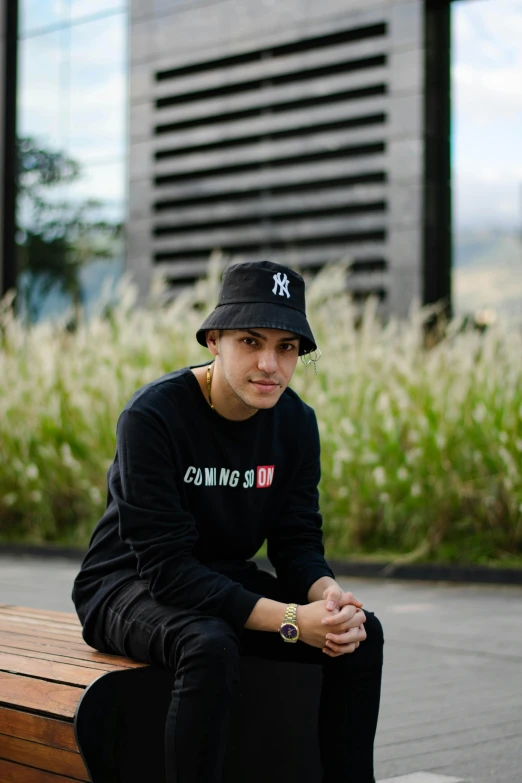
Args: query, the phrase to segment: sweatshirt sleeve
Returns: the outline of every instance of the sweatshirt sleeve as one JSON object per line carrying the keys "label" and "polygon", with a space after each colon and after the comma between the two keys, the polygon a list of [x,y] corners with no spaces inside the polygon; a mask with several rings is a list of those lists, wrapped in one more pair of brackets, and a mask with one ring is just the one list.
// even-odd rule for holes
{"label": "sweatshirt sleeve", "polygon": [[160,417],[148,412],[128,409],[121,414],[117,427],[117,457],[109,475],[109,488],[119,513],[119,536],[130,547],[137,558],[137,572],[148,584],[151,596],[164,603],[222,618],[237,630],[241,630],[255,605],[261,596],[247,590],[240,584],[200,563],[193,555],[193,549],[198,539],[196,523],[192,515],[182,507],[179,495],[173,446],[170,442]]}
{"label": "sweatshirt sleeve", "polygon": [[295,591],[301,603],[306,603],[309,589],[319,578],[326,576],[335,577],[333,572],[325,560],[322,538],[322,518],[319,512],[320,448],[319,434],[314,410],[308,409],[310,418],[303,430],[307,435],[301,451],[301,461],[277,522],[267,538],[267,555],[275,569],[278,577],[288,588]]}

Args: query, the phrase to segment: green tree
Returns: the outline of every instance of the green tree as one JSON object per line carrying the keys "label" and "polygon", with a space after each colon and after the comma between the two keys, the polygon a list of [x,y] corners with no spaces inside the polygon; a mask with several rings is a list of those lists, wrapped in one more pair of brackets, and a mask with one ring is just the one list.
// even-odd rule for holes
{"label": "green tree", "polygon": [[31,322],[37,319],[43,298],[52,290],[57,290],[69,297],[74,309],[74,326],[80,320],[83,303],[79,271],[84,264],[97,258],[112,258],[122,235],[122,224],[109,221],[102,217],[102,202],[94,199],[71,203],[60,195],[60,190],[81,178],[81,169],[77,162],[63,153],[45,149],[32,137],[17,140],[18,187],[16,244],[19,280],[18,293],[27,319]]}

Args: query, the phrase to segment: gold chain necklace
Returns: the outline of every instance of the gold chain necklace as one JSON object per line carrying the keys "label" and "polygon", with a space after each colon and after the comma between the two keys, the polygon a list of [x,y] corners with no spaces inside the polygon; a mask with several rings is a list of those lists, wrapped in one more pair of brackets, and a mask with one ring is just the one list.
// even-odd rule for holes
{"label": "gold chain necklace", "polygon": [[211,391],[211,373],[210,366],[207,367],[206,377],[207,383],[208,399],[211,409],[215,409],[213,402],[212,404]]}

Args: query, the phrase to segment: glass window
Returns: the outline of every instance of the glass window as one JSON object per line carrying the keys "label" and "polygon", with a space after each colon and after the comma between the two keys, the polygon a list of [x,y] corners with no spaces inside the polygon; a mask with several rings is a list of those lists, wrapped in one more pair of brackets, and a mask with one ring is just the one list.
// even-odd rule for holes
{"label": "glass window", "polygon": [[64,88],[66,83],[68,67],[66,45],[67,45],[66,32],[61,30],[21,41],[19,47],[18,118],[18,134],[23,137],[30,136],[37,138],[41,144],[62,149],[66,144],[68,120],[67,97]]}
{"label": "glass window", "polygon": [[[115,12],[112,2],[107,5],[88,0],[36,4],[26,0],[23,7],[24,19],[19,45],[18,117],[18,148],[21,170],[18,186],[16,239],[21,313],[33,320],[60,312],[73,301],[82,303],[88,312],[94,312],[106,280],[113,281],[122,272],[124,253],[122,224],[125,216],[126,194],[127,12]],[[100,10],[104,16],[92,18]],[[24,37],[22,32],[34,30]],[[45,24],[48,31],[40,32]]]}
{"label": "glass window", "polygon": [[486,310],[488,318],[499,316],[520,318],[522,314],[522,88],[522,0],[497,0],[493,3],[480,0],[453,3],[453,83],[452,87],[453,115],[452,147],[453,151],[454,254],[453,301],[456,313],[471,314]]}
{"label": "glass window", "polygon": [[68,22],[70,14],[70,0],[19,0],[19,25],[20,35],[23,36],[33,31],[41,30],[47,27],[54,26]]}
{"label": "glass window", "polygon": [[91,199],[100,202],[100,206],[92,211],[93,219],[107,220],[113,222],[122,222],[124,218],[125,204],[125,161],[111,163],[111,164],[83,166],[77,180],[69,186],[68,196],[71,206],[84,204]]}
{"label": "glass window", "polygon": [[73,20],[95,14],[101,14],[107,12],[122,11],[126,9],[126,0],[69,0],[71,9],[71,19]]}
{"label": "glass window", "polygon": [[[126,31],[119,15],[75,25],[71,29],[71,40],[69,149],[70,154],[83,164],[123,157],[125,147],[126,119]],[[93,58],[93,45],[96,41],[95,54]]]}

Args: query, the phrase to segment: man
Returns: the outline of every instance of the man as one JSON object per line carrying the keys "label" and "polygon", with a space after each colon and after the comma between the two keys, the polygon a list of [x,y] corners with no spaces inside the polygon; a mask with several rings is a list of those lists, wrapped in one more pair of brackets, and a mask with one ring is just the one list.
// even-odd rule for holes
{"label": "man", "polygon": [[[127,404],[118,421],[116,457],[108,472],[108,509],[96,527],[72,592],[86,642],[100,650],[122,654],[175,672],[175,683],[166,725],[166,766],[168,783],[219,783],[225,753],[230,705],[239,692],[238,667],[239,655],[324,664],[319,720],[319,738],[325,783],[373,783],[373,745],[379,706],[383,640],[380,622],[350,593],[342,591],[324,557],[317,487],[320,475],[319,438],[315,414],[288,386],[299,358],[317,349],[305,312],[304,280],[285,266],[265,261],[232,265],[225,273],[218,304],[197,333],[198,342],[209,347],[214,362],[174,371],[140,389]],[[277,578],[251,561],[264,541]]]}

